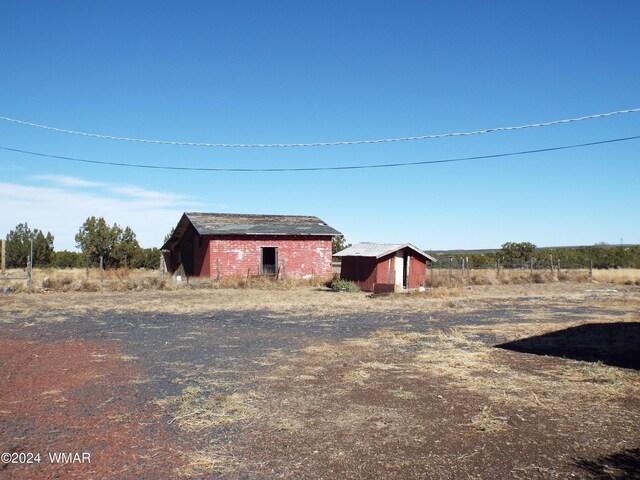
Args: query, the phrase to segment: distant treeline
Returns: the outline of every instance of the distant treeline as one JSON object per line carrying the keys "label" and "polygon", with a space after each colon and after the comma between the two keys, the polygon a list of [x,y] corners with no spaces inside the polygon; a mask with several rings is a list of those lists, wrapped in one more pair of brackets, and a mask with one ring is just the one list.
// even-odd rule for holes
{"label": "distant treeline", "polygon": [[450,263],[459,266],[463,260],[468,268],[496,268],[498,261],[503,268],[549,268],[551,263],[567,269],[580,268],[588,268],[590,264],[596,269],[627,268],[640,268],[640,245],[626,246],[615,246],[604,244],[599,244],[592,246],[572,247],[539,248],[528,242],[508,242],[503,245],[501,250],[479,253],[457,253],[436,255],[438,262],[437,267],[448,267]]}
{"label": "distant treeline", "polygon": [[104,268],[134,268],[159,269],[161,253],[158,248],[141,248],[131,227],[122,228],[116,224],[110,225],[102,218],[89,217],[80,228],[75,240],[80,252],[65,251],[54,251],[54,236],[49,232],[45,235],[43,231],[36,229],[31,230],[27,223],[19,224],[6,235],[5,262],[7,268],[25,268],[31,253],[31,242],[33,241],[33,267],[76,268],[95,267],[100,265],[101,258]]}

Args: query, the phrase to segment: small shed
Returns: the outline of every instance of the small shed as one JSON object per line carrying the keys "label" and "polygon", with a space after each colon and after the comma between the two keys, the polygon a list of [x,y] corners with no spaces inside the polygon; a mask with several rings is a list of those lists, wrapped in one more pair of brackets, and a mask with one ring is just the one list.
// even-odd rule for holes
{"label": "small shed", "polygon": [[381,244],[364,242],[349,247],[333,255],[341,258],[341,269],[340,278],[358,283],[362,290],[376,292],[391,292],[401,289],[413,289],[425,284],[427,267],[437,260],[411,244]]}
{"label": "small shed", "polygon": [[201,276],[215,278],[263,275],[287,276],[296,278],[331,275],[332,237],[341,233],[314,216],[268,215],[187,212],[183,214],[172,235],[162,247],[166,265],[169,272],[183,271],[188,276]]}

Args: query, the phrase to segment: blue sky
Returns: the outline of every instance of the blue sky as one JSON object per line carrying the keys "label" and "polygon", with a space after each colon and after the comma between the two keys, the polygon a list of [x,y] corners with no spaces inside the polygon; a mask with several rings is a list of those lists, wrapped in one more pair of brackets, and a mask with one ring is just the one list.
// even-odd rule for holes
{"label": "blue sky", "polygon": [[[118,136],[214,143],[294,143],[403,137],[527,124],[640,107],[640,5],[637,1],[491,2],[158,2],[5,2],[0,9],[0,115],[67,129]],[[491,248],[508,241],[530,241],[540,246],[608,243],[640,243],[638,140],[571,150],[471,162],[353,171],[266,173],[175,172],[88,165],[0,150],[0,236],[22,222],[55,234],[55,249],[74,249],[73,235],[89,215],[132,227],[143,247],[158,246],[183,211],[317,215],[345,234],[347,241],[410,242],[426,249]],[[223,149],[141,144],[67,135],[0,121],[0,146],[62,156],[127,163],[233,168],[332,166],[432,160],[535,149],[640,135],[640,112],[558,126],[469,137],[383,144],[309,148]]]}

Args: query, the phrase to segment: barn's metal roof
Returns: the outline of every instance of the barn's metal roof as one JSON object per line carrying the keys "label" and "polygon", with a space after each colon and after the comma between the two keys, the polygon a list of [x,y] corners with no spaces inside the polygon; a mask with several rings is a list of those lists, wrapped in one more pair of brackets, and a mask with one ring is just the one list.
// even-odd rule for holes
{"label": "barn's metal roof", "polygon": [[178,243],[189,223],[194,227],[199,235],[293,235],[316,236],[330,236],[342,234],[317,217],[311,216],[269,215],[247,214],[207,213],[187,212],[182,217],[172,236],[162,248],[167,249]]}
{"label": "barn's metal roof", "polygon": [[419,254],[421,256],[435,263],[436,259],[409,243],[399,244],[382,244],[378,243],[362,242],[347,248],[333,255],[339,257],[355,256],[358,257],[369,257],[380,258],[382,257],[403,249],[408,248]]}

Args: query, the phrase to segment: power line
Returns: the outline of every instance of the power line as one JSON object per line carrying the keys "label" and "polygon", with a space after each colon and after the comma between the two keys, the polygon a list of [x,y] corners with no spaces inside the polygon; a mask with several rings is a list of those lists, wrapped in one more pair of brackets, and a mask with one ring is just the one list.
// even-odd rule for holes
{"label": "power line", "polygon": [[297,172],[320,171],[351,170],[382,168],[390,168],[469,161],[518,156],[579,148],[640,139],[640,135],[634,136],[577,144],[513,152],[485,155],[434,160],[378,164],[325,167],[277,168],[228,168],[206,167],[187,167],[124,163],[75,158],[28,151],[0,146],[0,149],[18,153],[50,158],[83,163],[102,165],[124,167],[163,170],[194,171],[223,172]]}
{"label": "power line", "polygon": [[510,131],[543,127],[609,117],[619,115],[640,112],[640,107],[573,118],[515,126],[487,128],[482,130],[463,132],[455,132],[439,134],[365,140],[341,141],[302,143],[244,144],[210,143],[159,140],[123,137],[85,132],[44,125],[3,116],[0,116],[0,120],[55,132],[102,139],[164,145],[203,147],[236,148],[273,148],[337,146],[385,143],[411,141],[486,134],[503,131]]}

